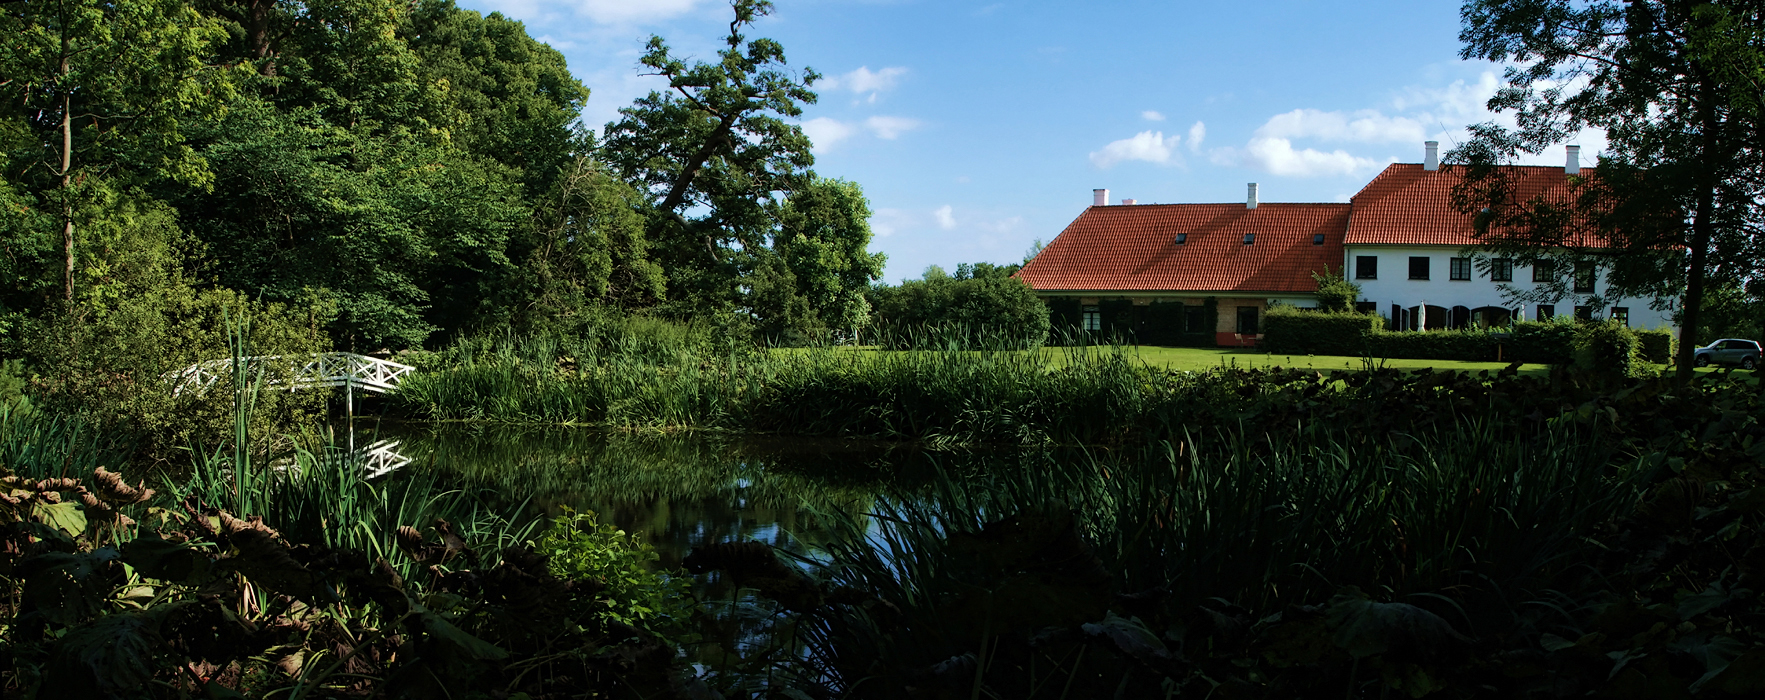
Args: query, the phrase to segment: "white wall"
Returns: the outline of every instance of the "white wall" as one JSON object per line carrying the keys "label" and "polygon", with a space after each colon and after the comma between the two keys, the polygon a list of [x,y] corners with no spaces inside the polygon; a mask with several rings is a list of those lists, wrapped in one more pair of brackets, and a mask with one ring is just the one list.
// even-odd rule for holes
{"label": "white wall", "polygon": [[[1448,246],[1393,246],[1350,245],[1345,247],[1345,277],[1362,287],[1361,301],[1377,303],[1379,315],[1390,318],[1393,303],[1408,308],[1423,305],[1446,307],[1462,306],[1472,309],[1483,307],[1518,308],[1524,306],[1524,320],[1537,320],[1535,303],[1522,304],[1505,299],[1498,287],[1503,284],[1520,289],[1534,288],[1531,268],[1515,265],[1512,282],[1498,283],[1490,280],[1487,272],[1473,264],[1471,281],[1450,280],[1450,259],[1458,256],[1460,248]],[[1611,306],[1628,308],[1630,327],[1651,329],[1670,327],[1672,312],[1651,310],[1649,299],[1625,298],[1620,300],[1608,300]],[[1374,256],[1378,258],[1377,280],[1356,279],[1358,256]],[[1429,257],[1429,280],[1409,280],[1409,259],[1413,256]],[[1575,303],[1571,298],[1555,303],[1556,315],[1573,316]],[[1596,292],[1604,290],[1603,270],[1595,285]]]}

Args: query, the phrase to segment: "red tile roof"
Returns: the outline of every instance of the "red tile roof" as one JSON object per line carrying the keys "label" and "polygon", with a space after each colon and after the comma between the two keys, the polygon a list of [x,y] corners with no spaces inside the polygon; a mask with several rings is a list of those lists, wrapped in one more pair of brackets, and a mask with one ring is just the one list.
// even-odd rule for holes
{"label": "red tile roof", "polygon": [[[1343,266],[1343,234],[1348,224],[1350,204],[1316,204],[1266,203],[1251,211],[1243,203],[1092,206],[1079,216],[1017,275],[1038,291],[1115,291],[1314,292],[1317,286],[1310,273]],[[1253,245],[1242,244],[1245,233],[1256,233]],[[1174,242],[1178,233],[1187,233],[1186,243],[1179,245]],[[1315,233],[1324,235],[1323,245],[1312,245]]]}
{"label": "red tile roof", "polygon": [[[1397,163],[1389,166],[1352,199],[1353,210],[1345,238],[1347,244],[1394,244],[1468,246],[1474,243],[1471,217],[1454,208],[1451,198],[1453,188],[1461,182],[1463,169],[1448,166],[1436,171],[1424,171],[1421,164]],[[1567,199],[1570,195],[1567,177],[1562,166],[1509,166],[1513,172],[1514,191],[1518,201],[1527,201],[1539,196]],[[1583,169],[1583,176],[1591,175],[1591,169]]]}

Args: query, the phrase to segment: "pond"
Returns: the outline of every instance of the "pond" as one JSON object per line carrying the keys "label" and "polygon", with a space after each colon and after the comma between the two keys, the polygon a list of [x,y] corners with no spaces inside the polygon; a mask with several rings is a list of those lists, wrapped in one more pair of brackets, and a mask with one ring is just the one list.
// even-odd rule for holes
{"label": "pond", "polygon": [[636,434],[581,428],[545,428],[449,424],[405,424],[357,422],[358,446],[389,439],[396,454],[411,461],[384,477],[393,482],[429,477],[452,488],[472,489],[501,508],[551,516],[570,510],[595,512],[599,519],[636,535],[656,549],[661,567],[676,568],[695,545],[749,538],[802,554],[817,542],[817,514],[832,512],[861,513],[901,473],[934,458],[923,451],[873,442],[733,437],[692,433]]}

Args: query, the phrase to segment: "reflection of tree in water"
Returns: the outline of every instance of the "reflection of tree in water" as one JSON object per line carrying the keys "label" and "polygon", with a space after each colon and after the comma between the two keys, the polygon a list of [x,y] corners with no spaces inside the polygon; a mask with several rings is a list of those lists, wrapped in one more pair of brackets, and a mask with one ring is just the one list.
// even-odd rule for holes
{"label": "reflection of tree in water", "polygon": [[404,434],[405,451],[417,461],[409,469],[431,473],[464,488],[482,489],[491,500],[508,507],[530,499],[536,511],[555,515],[565,507],[597,513],[603,521],[638,534],[657,549],[663,567],[675,568],[693,545],[750,538],[801,553],[816,542],[815,511],[864,512],[880,483],[880,476],[897,472],[893,465],[902,456],[876,444],[829,441],[741,441],[686,435],[639,436],[580,429],[539,430],[476,426],[447,426],[433,432]]}

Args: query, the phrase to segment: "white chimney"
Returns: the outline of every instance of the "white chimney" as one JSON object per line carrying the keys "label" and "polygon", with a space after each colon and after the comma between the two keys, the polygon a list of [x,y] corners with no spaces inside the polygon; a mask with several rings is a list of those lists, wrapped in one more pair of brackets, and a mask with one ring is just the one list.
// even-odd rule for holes
{"label": "white chimney", "polygon": [[1094,189],[1093,192],[1094,195],[1093,206],[1108,206],[1109,193],[1107,189]]}
{"label": "white chimney", "polygon": [[1125,206],[1128,205],[1133,205],[1137,203],[1137,199],[1122,199],[1120,203]]}
{"label": "white chimney", "polygon": [[1566,148],[1566,154],[1565,173],[1568,175],[1579,175],[1580,171],[1579,156],[1580,146],[1576,145],[1568,145]]}
{"label": "white chimney", "polygon": [[1425,141],[1425,158],[1423,166],[1425,171],[1437,171],[1439,168],[1439,156],[1438,149],[1439,145],[1438,141]]}
{"label": "white chimney", "polygon": [[1247,205],[1247,209],[1256,209],[1259,203],[1258,196],[1258,187],[1257,183],[1248,183]]}

